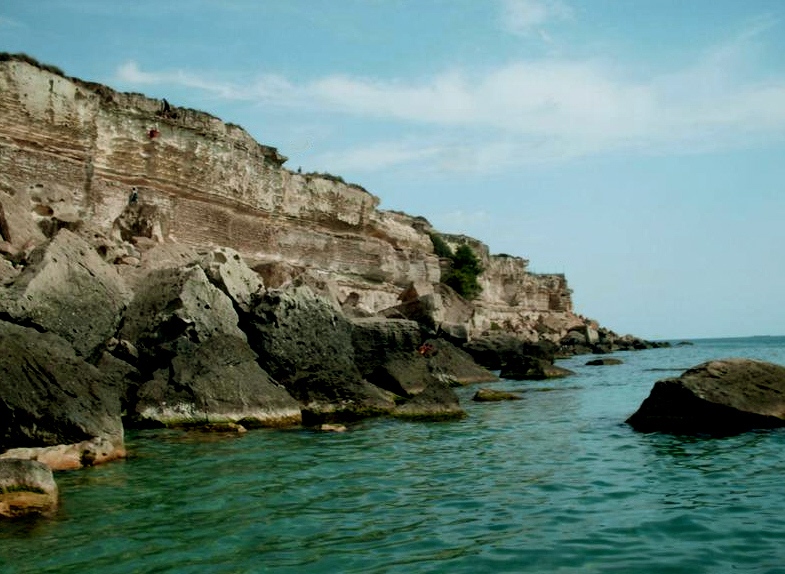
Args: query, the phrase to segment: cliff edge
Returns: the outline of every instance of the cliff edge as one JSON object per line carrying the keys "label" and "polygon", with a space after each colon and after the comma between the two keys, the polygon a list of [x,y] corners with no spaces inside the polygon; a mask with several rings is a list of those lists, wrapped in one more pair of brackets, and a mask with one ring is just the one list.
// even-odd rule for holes
{"label": "cliff edge", "polygon": [[[526,259],[491,255],[486,245],[470,237],[441,235],[450,245],[468,244],[481,260],[481,294],[472,302],[452,305],[438,288],[446,265],[434,252],[431,236],[435,231],[424,218],[378,209],[379,199],[363,188],[328,174],[297,174],[283,167],[286,160],[275,148],[259,144],[241,128],[202,112],[171,106],[168,102],[130,93],[120,93],[102,85],[71,78],[24,55],[5,55],[0,60],[0,250],[12,261],[49,240],[59,229],[68,228],[86,238],[109,262],[133,267],[150,244],[176,244],[204,250],[221,246],[235,249],[269,286],[277,287],[304,273],[321,282],[335,299],[357,316],[372,315],[400,305],[414,285],[417,297],[431,297],[438,324],[460,325],[463,336],[470,338],[492,330],[504,330],[529,340],[560,340],[574,329],[586,333],[589,341],[597,341],[597,325],[573,313],[570,291],[564,275],[540,275],[528,272]],[[12,273],[5,264],[0,275]]]}

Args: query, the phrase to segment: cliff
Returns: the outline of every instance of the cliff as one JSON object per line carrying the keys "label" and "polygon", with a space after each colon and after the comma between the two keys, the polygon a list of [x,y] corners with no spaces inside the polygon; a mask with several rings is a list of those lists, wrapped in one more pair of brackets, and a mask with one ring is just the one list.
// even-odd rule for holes
{"label": "cliff", "polygon": [[[275,148],[258,144],[245,130],[202,112],[175,107],[139,94],[119,93],[107,87],[75,79],[26,58],[6,55],[0,62],[0,228],[2,251],[11,259],[48,240],[60,228],[66,227],[86,237],[112,263],[134,264],[138,252],[131,248],[118,252],[116,245],[140,246],[149,243],[174,243],[205,250],[223,245],[237,251],[269,284],[282,283],[303,271],[324,280],[338,302],[349,302],[358,314],[372,314],[396,305],[409,285],[419,285],[419,295],[432,294],[441,277],[443,262],[435,255],[429,234],[434,231],[425,219],[378,209],[379,199],[361,187],[326,174],[297,174],[283,167],[286,160]],[[470,336],[498,328],[536,339],[544,335],[555,340],[587,322],[573,314],[570,293],[564,275],[539,275],[528,272],[525,258],[489,255],[487,246],[472,238],[444,235],[449,244],[469,243],[485,268],[479,279],[482,290],[465,325]]]}

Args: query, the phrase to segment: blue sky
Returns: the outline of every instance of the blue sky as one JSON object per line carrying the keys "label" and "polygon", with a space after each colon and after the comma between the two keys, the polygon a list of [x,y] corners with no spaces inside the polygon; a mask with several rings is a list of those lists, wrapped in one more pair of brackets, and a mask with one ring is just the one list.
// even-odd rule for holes
{"label": "blue sky", "polygon": [[534,271],[565,273],[573,290],[576,310],[619,332],[651,338],[673,338],[785,334],[785,2],[773,0],[196,0],[186,1],[0,0],[0,50],[29,54],[72,75],[203,110],[245,127],[259,142],[280,148],[291,169],[332,172],[361,185],[382,199],[382,207],[425,216],[441,231],[468,234],[487,242],[492,250],[527,257]]}

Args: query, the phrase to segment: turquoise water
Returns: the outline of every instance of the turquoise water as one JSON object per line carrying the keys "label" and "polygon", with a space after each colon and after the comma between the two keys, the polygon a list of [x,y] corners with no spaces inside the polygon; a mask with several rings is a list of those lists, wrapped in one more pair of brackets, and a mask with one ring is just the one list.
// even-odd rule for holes
{"label": "turquoise water", "polygon": [[306,431],[252,431],[241,437],[215,437],[171,431],[146,431],[128,436],[129,460],[77,472],[58,474],[63,506],[55,519],[0,525],[0,573],[198,573],[313,572],[319,573],[528,572],[785,573],[785,430],[749,433],[735,437],[711,439],[638,434],[622,423],[647,395],[655,380],[685,368],[710,358],[746,356],[785,364],[785,338],[698,340],[694,346],[616,354],[624,365],[586,368],[586,356],[561,362],[579,375],[555,382],[500,382],[498,388],[524,391],[525,400],[492,404],[470,402],[474,388],[459,389],[469,417],[461,422],[421,424],[382,419],[363,422],[342,435]]}

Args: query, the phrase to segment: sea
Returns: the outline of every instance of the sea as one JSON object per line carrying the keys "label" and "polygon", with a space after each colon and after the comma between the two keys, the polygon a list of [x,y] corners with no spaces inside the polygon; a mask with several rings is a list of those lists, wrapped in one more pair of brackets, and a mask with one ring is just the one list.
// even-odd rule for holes
{"label": "sea", "polygon": [[128,460],[56,475],[62,506],[54,518],[0,523],[0,573],[347,573],[704,573],[785,573],[785,430],[757,431],[721,438],[636,433],[624,422],[648,395],[654,382],[712,358],[745,357],[785,364],[785,336],[694,340],[692,345],[616,353],[623,365],[585,366],[591,355],[559,361],[577,375],[555,381],[504,381],[482,385],[521,393],[522,400],[493,403],[472,402],[477,386],[457,389],[469,417],[456,422],[418,423],[382,418],[360,422],[343,434],[306,430],[255,430],[239,436],[165,430],[127,433]]}

